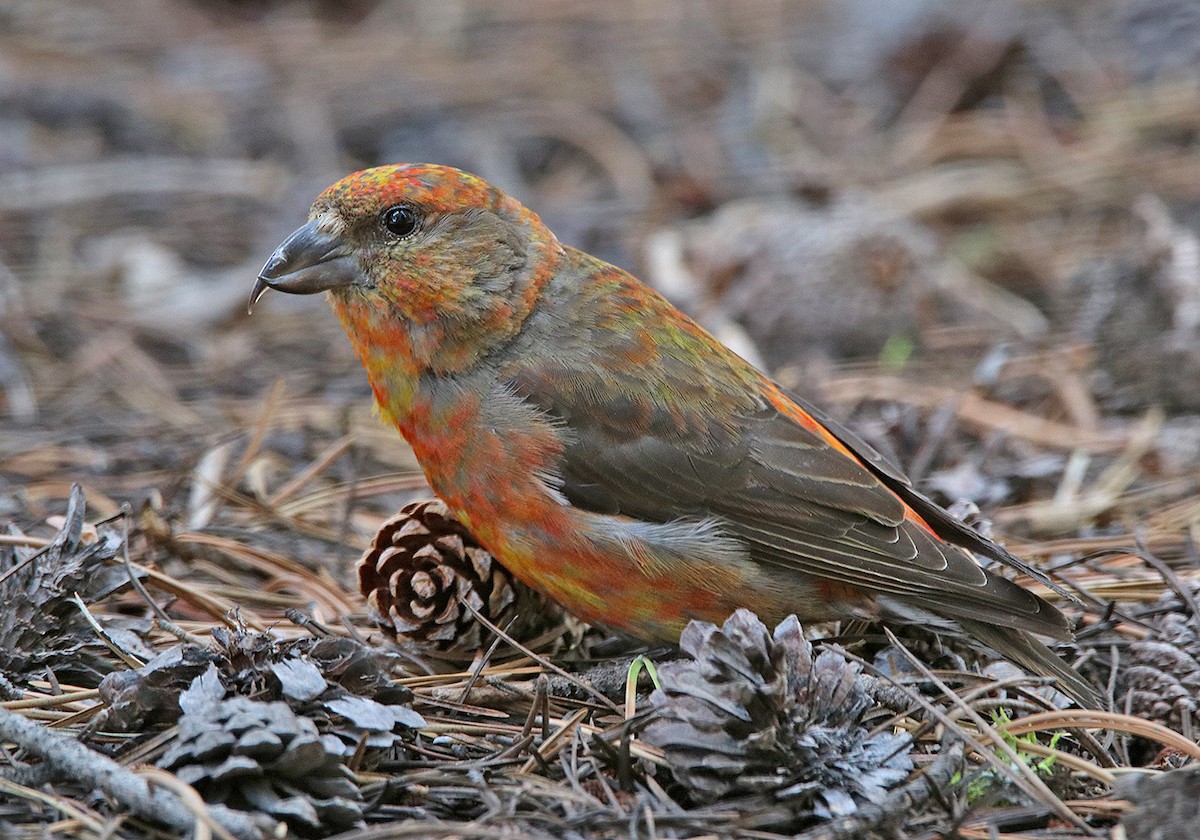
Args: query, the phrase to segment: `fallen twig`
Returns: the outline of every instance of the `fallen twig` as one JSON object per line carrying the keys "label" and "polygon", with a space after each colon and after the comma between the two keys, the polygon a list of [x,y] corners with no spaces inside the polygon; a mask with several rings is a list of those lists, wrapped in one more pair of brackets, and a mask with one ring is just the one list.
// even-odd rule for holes
{"label": "fallen twig", "polygon": [[[0,740],[14,743],[49,764],[59,776],[71,779],[100,790],[140,816],[164,824],[181,831],[189,831],[196,825],[196,815],[177,796],[162,789],[152,788],[145,779],[109,758],[88,748],[74,739],[48,729],[6,709],[0,709]],[[211,807],[208,812],[217,824],[241,840],[260,840],[267,835],[252,818],[225,808]]]}

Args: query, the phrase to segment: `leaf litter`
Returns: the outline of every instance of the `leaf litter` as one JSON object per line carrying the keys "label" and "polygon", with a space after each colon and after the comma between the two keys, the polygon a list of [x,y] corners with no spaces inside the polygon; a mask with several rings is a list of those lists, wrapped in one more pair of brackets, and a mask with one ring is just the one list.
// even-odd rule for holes
{"label": "leaf litter", "polygon": [[[1087,837],[1121,825],[1135,839],[1196,824],[1200,450],[1197,320],[1195,59],[1151,2],[1126,2],[1101,21],[1041,4],[996,4],[988,19],[947,11],[868,51],[845,51],[837,71],[803,57],[831,33],[797,18],[796,56],[746,60],[781,24],[774,4],[751,4],[733,21],[628,15],[603,7],[567,12],[542,3],[437,17],[433,6],[409,9],[403,26],[354,3],[335,22],[324,11],[101,2],[81,24],[74,5],[48,1],[12,10],[24,80],[4,102],[6,120],[40,141],[13,145],[0,187],[0,733],[0,832],[7,836],[255,836],[498,837]],[[855,625],[764,628],[749,616],[689,631],[684,652],[643,648],[557,616],[515,614],[500,573],[455,543],[437,542],[414,586],[360,594],[353,565],[387,520],[428,493],[408,448],[370,416],[368,387],[329,313],[279,305],[246,320],[238,313],[275,221],[302,215],[317,161],[363,166],[428,150],[430,157],[501,169],[567,240],[642,271],[741,352],[768,361],[780,382],[820,401],[946,503],[994,531],[1078,595],[1079,639],[1063,650],[1113,701],[1105,715],[1064,708],[1040,681],[927,633]],[[501,33],[568,28],[586,62],[529,62],[530,44]],[[470,644],[415,645],[373,622],[369,602]],[[379,40],[400,50],[411,75],[379,88]],[[639,676],[626,714],[628,664],[641,652],[658,664],[660,687]],[[109,93],[115,59],[140,92],[124,100]],[[504,84],[517,106],[480,104],[480,86]],[[1129,53],[1097,48],[1095,24]],[[278,50],[279,27],[311,48]],[[817,342],[795,341],[795,324],[820,331]],[[261,115],[286,113],[286,131]]]}

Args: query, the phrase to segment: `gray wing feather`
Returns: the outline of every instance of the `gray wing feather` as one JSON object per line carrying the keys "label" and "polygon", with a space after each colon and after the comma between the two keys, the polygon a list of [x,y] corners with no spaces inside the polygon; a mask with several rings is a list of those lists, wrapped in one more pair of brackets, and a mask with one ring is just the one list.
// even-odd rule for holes
{"label": "gray wing feather", "polygon": [[[565,417],[572,430],[563,457],[561,491],[571,503],[591,511],[662,523],[679,519],[715,518],[746,543],[751,560],[896,596],[943,615],[967,617],[1062,638],[1071,637],[1065,618],[1047,603],[1005,579],[985,572],[967,552],[941,541],[905,517],[908,485],[899,471],[882,461],[879,467],[848,457],[767,404],[735,418],[736,422],[679,435],[650,434],[620,439],[611,425],[600,425],[607,413],[604,405],[583,405],[586,395],[547,390],[548,378],[536,376],[533,383],[516,381],[516,390],[548,414]],[[993,545],[960,524],[976,544]]]}

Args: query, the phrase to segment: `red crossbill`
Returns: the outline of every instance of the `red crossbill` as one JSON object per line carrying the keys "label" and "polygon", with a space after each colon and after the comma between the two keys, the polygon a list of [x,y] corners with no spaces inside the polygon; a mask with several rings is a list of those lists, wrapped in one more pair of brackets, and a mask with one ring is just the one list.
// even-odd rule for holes
{"label": "red crossbill", "polygon": [[331,186],[314,202],[308,222],[279,246],[258,277],[251,303],[269,288],[296,294],[326,293],[367,373],[380,414],[408,440],[434,492],[514,575],[584,617],[647,639],[676,641],[689,619],[720,622],[738,607],[751,608],[771,625],[793,613],[805,621],[856,619],[911,624],[966,637],[1038,673],[1054,677],[1079,702],[1098,703],[1095,690],[1031,634],[1071,639],[1067,619],[1047,602],[977,563],[972,552],[1039,574],[999,546],[971,530],[921,494],[872,448],[775,384],[631,274],[560,242],[532,211],[476,176],[440,165],[396,165],[361,171]]}

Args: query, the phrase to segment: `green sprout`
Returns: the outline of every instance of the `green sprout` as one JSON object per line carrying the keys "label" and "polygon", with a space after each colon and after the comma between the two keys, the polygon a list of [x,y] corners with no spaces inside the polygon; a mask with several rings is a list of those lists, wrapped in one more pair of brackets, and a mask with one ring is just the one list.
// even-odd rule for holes
{"label": "green sprout", "polygon": [[[1048,777],[1052,773],[1057,757],[1052,755],[1037,759],[1022,748],[1022,744],[1039,744],[1037,734],[1032,732],[1020,737],[1010,734],[1006,727],[1014,721],[1005,709],[998,709],[991,713],[992,723],[1000,732],[1001,737],[1020,757],[1023,762],[1041,776]],[[968,804],[973,804],[989,794],[1002,778],[996,771],[989,769],[978,774],[968,783],[966,792]],[[1049,749],[1057,749],[1057,745],[1066,732],[1059,730],[1050,736]],[[956,773],[951,780],[952,785],[960,783],[963,777],[961,773]]]}
{"label": "green sprout", "polygon": [[633,717],[636,713],[636,687],[641,671],[645,668],[656,690],[661,687],[656,668],[652,661],[643,655],[638,655],[631,663],[628,670],[625,688],[625,713],[626,719]]}

